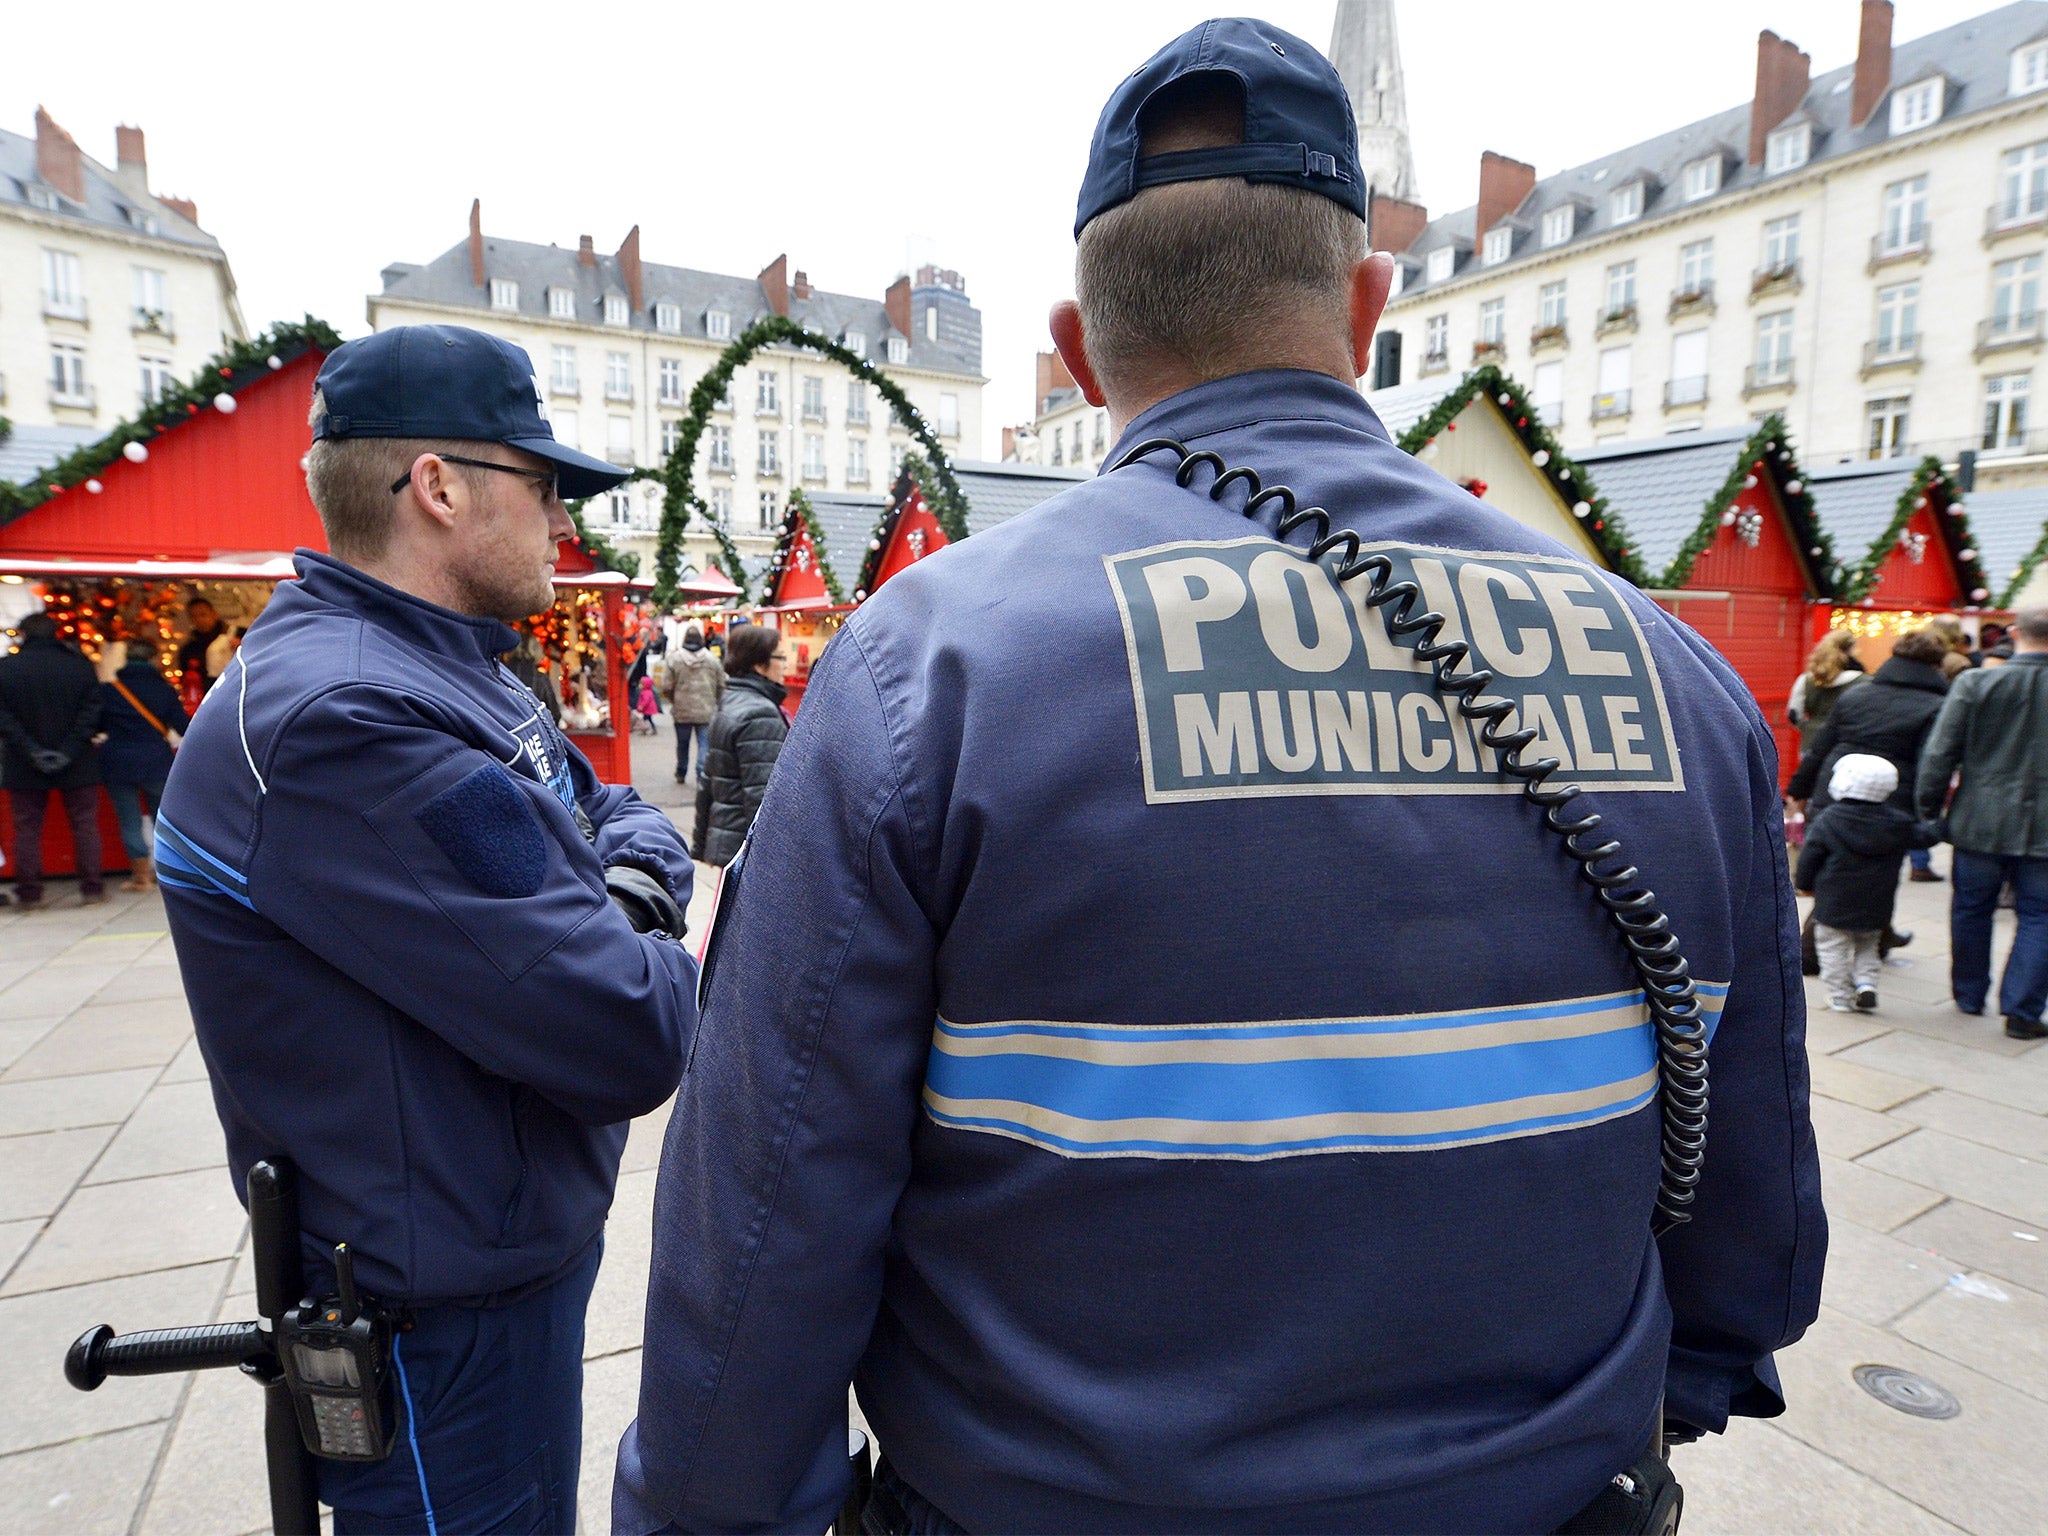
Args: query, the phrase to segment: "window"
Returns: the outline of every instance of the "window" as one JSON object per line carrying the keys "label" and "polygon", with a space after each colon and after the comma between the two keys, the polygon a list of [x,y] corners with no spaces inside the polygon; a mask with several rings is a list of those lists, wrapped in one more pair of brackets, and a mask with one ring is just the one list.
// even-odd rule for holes
{"label": "window", "polygon": [[660,433],[661,451],[664,461],[675,452],[681,443],[683,427],[681,420],[677,418],[662,418]]}
{"label": "window", "polygon": [[1636,262],[1630,261],[1607,267],[1605,315],[1610,318],[1626,315],[1634,310],[1636,302],[1635,284],[1636,280]]}
{"label": "window", "polygon": [[867,441],[863,438],[849,438],[847,445],[846,477],[849,484],[866,484],[868,479],[867,454]]}
{"label": "window", "polygon": [[719,340],[729,339],[731,332],[731,321],[729,313],[718,310],[708,310],[705,315],[706,334],[710,339]]}
{"label": "window", "polygon": [[1638,179],[1611,192],[1609,199],[1609,223],[1616,225],[1632,222],[1641,217],[1644,206],[1644,184]]}
{"label": "window", "polygon": [[1681,196],[1685,202],[1695,202],[1713,194],[1720,189],[1722,169],[1721,159],[1718,154],[1690,162],[1684,166],[1681,175]]}
{"label": "window", "polygon": [[1938,76],[1895,90],[1890,105],[1890,132],[1894,135],[1912,131],[1935,122],[1942,114],[1945,81]]}
{"label": "window", "polygon": [[2029,93],[2048,85],[2048,42],[2037,42],[2015,51],[2012,56],[2008,91],[2014,95]]}
{"label": "window", "polygon": [[1107,418],[1106,411],[1098,410],[1094,416],[1093,448],[1096,453],[1101,453],[1107,445]]}
{"label": "window", "polygon": [[1632,349],[1626,346],[1602,350],[1599,360],[1598,390],[1594,398],[1592,413],[1595,419],[1628,415],[1631,409]]}
{"label": "window", "polygon": [[557,407],[550,410],[549,420],[556,441],[567,447],[580,450],[580,427],[578,410]]}
{"label": "window", "polygon": [[890,458],[892,479],[901,474],[909,451],[909,444],[892,440]]}
{"label": "window", "polygon": [[1544,329],[1562,329],[1566,323],[1566,296],[1567,284],[1562,280],[1543,285],[1539,290],[1539,326]]}
{"label": "window", "polygon": [[886,353],[887,361],[892,364],[902,364],[908,361],[909,348],[908,339],[901,336],[892,336],[887,339]]}
{"label": "window", "polygon": [[45,313],[66,318],[84,319],[85,315],[80,258],[75,253],[45,248],[43,253]]}
{"label": "window", "polygon": [[160,328],[167,314],[165,274],[161,269],[137,266],[132,269],[132,286],[135,320],[140,324]]}
{"label": "window", "polygon": [[848,381],[847,422],[848,426],[866,425],[869,419],[868,410],[868,388],[864,380],[855,378]]}
{"label": "window", "polygon": [[85,378],[85,352],[82,347],[59,343],[51,347],[52,365],[51,382],[53,395],[61,404],[91,404]]}
{"label": "window", "polygon": [[1390,280],[1389,299],[1399,297],[1404,290],[1409,274],[1409,264],[1405,261],[1397,258],[1394,263]]}
{"label": "window", "polygon": [[[943,391],[939,396],[938,409],[938,432],[943,437],[957,437],[959,433],[959,400],[957,394]],[[1077,441],[1078,448],[1079,423],[1076,423]]]}
{"label": "window", "polygon": [[1903,455],[1907,449],[1908,441],[1907,432],[1909,400],[1906,396],[1870,401],[1866,411],[1867,433],[1867,458],[1881,459]]}
{"label": "window", "polygon": [[518,310],[518,284],[511,280],[494,278],[489,281],[489,298],[490,306],[493,310],[514,311]]}
{"label": "window", "polygon": [[1810,157],[1811,139],[1811,123],[1801,122],[1775,130],[1766,138],[1765,175],[1774,175],[1795,169],[1805,164]]}
{"label": "window", "polygon": [[781,472],[780,455],[780,435],[778,429],[768,428],[759,433],[757,456],[757,474],[768,476],[779,476]]}
{"label": "window", "polygon": [[1879,240],[1881,253],[1903,252],[1923,246],[1927,239],[1927,208],[1928,176],[1924,175],[1891,184],[1884,189]]}
{"label": "window", "polygon": [[630,369],[631,362],[630,354],[622,351],[608,351],[606,355],[605,387],[608,400],[630,400],[632,396]]}
{"label": "window", "polygon": [[1483,302],[1479,308],[1479,320],[1478,339],[1482,344],[1501,345],[1505,341],[1504,299],[1494,299]]}
{"label": "window", "polygon": [[707,429],[708,447],[707,467],[711,470],[729,472],[733,471],[732,430],[730,426],[713,424]]}
{"label": "window", "polygon": [[1687,244],[1680,249],[1680,294],[1685,295],[1703,295],[1711,292],[1713,285],[1713,243],[1710,239]]}
{"label": "window", "polygon": [[1788,272],[1796,266],[1799,256],[1799,216],[1795,214],[1768,221],[1764,227],[1764,242],[1763,265],[1766,273],[1775,274]]}
{"label": "window", "polygon": [[1882,287],[1877,294],[1878,310],[1875,352],[1878,358],[1887,358],[1913,354],[1917,344],[1917,307],[1921,289],[1918,281]]}
{"label": "window", "polygon": [[658,361],[658,401],[663,404],[680,405],[684,399],[682,361],[676,358],[663,358]]}
{"label": "window", "polygon": [[547,291],[548,313],[553,318],[572,320],[576,318],[576,302],[573,290],[560,287],[550,287]]}
{"label": "window", "polygon": [[803,445],[803,475],[808,480],[822,480],[826,478],[825,455],[825,438],[821,433],[805,433]]}
{"label": "window", "polygon": [[1512,254],[1514,230],[1509,226],[1499,226],[1486,233],[1483,243],[1482,258],[1483,264],[1490,266],[1505,262]]}
{"label": "window", "polygon": [[1079,419],[1072,423],[1072,462],[1078,465],[1082,462],[1083,454],[1083,424]]}
{"label": "window", "polygon": [[171,360],[167,357],[143,355],[139,358],[141,403],[147,407],[170,393],[174,386]]}
{"label": "window", "polygon": [[630,314],[627,300],[623,295],[607,294],[603,302],[603,316],[605,324],[613,326],[624,326],[629,324]]}
{"label": "window", "polygon": [[857,357],[865,357],[867,346],[865,335],[861,332],[848,330],[844,335],[842,343],[847,350]]}
{"label": "window", "polygon": [[1065,440],[1063,432],[1056,428],[1051,433],[1051,463],[1055,466],[1065,466]]}
{"label": "window", "polygon": [[801,381],[802,414],[805,420],[822,422],[826,420],[825,393],[825,381],[821,376],[806,376]]}
{"label": "window", "polygon": [[576,352],[573,346],[555,345],[551,347],[551,366],[550,383],[552,392],[574,394],[578,392]]}
{"label": "window", "polygon": [[54,212],[60,210],[60,199],[53,188],[39,183],[32,183],[27,186],[28,199],[31,205],[39,209]]}
{"label": "window", "polygon": [[1992,320],[1994,334],[2035,329],[2038,321],[2042,256],[2036,254],[1997,263],[1993,268],[1994,284]]}
{"label": "window", "polygon": [[1558,426],[1562,416],[1564,364],[1558,360],[1535,365],[1532,376],[1531,400],[1539,421],[1548,426]]}
{"label": "window", "polygon": [[1455,270],[1456,250],[1449,246],[1441,246],[1428,253],[1425,264],[1426,278],[1431,282],[1441,282],[1449,279]]}
{"label": "window", "polygon": [[926,308],[924,329],[927,341],[937,341],[939,334],[939,317],[937,305],[931,305]]}
{"label": "window", "polygon": [[1427,360],[1442,360],[1448,357],[1448,315],[1439,314],[1428,318],[1425,324],[1425,356]]}
{"label": "window", "polygon": [[2039,219],[2048,212],[2048,140],[2007,152],[2003,157],[1998,219],[2003,226]]}
{"label": "window", "polygon": [[681,333],[682,325],[682,311],[680,305],[670,302],[658,302],[655,306],[655,324],[658,331],[671,334]]}
{"label": "window", "polygon": [[781,517],[779,493],[772,489],[763,489],[758,494],[758,527],[763,531],[773,530],[778,526]]}
{"label": "window", "polygon": [[729,530],[732,524],[733,494],[730,487],[721,486],[710,489],[708,505],[712,517],[718,526]]}
{"label": "window", "polygon": [[1574,231],[1576,209],[1572,204],[1548,210],[1543,216],[1540,229],[1540,241],[1542,246],[1547,248],[1562,244],[1570,239]]}
{"label": "window", "polygon": [[1786,310],[1760,316],[1756,326],[1755,382],[1759,384],[1782,382],[1790,378],[1792,362],[1792,311]]}
{"label": "window", "polygon": [[1980,446],[1986,451],[2023,448],[2026,442],[2028,396],[2030,391],[2030,373],[1989,376],[1985,381],[1984,406],[1984,427]]}
{"label": "window", "polygon": [[610,520],[615,529],[629,526],[632,520],[631,497],[629,492],[621,488],[609,492],[607,498]]}
{"label": "window", "polygon": [[1670,377],[1666,403],[1675,406],[1698,404],[1707,399],[1708,349],[1708,331],[1699,329],[1674,336],[1672,343]]}
{"label": "window", "polygon": [[780,416],[779,391],[779,373],[769,369],[759,369],[757,373],[757,384],[756,415]]}

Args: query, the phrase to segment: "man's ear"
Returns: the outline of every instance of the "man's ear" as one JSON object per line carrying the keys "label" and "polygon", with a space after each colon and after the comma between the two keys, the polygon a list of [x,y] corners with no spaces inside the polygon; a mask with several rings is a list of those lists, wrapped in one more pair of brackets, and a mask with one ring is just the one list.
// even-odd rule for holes
{"label": "man's ear", "polygon": [[1049,317],[1049,326],[1056,350],[1090,405],[1100,407],[1106,405],[1106,399],[1086,354],[1082,320],[1076,301],[1062,300],[1054,305]]}
{"label": "man's ear", "polygon": [[1391,292],[1395,260],[1390,253],[1378,252],[1357,263],[1352,270],[1349,287],[1349,302],[1354,376],[1363,376],[1370,371],[1373,339]]}
{"label": "man's ear", "polygon": [[464,491],[454,467],[444,462],[437,454],[420,454],[412,465],[409,485],[401,494],[401,499],[407,501],[444,529],[452,528],[458,515],[456,500]]}

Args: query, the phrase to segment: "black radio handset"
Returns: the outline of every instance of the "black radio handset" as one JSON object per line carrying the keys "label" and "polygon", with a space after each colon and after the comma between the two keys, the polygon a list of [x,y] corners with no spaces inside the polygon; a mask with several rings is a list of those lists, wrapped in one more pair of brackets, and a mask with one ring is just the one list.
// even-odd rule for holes
{"label": "black radio handset", "polygon": [[1269,503],[1278,502],[1277,534],[1283,538],[1306,523],[1317,525],[1307,558],[1318,563],[1333,550],[1345,550],[1334,573],[1339,582],[1368,578],[1367,607],[1381,611],[1389,636],[1427,665],[1436,691],[1468,720],[1481,723],[1478,739],[1498,754],[1501,771],[1522,782],[1524,797],[1539,807],[1619,932],[1642,984],[1656,1035],[1662,1131],[1659,1187],[1652,1222],[1659,1235],[1689,1219],[1704,1160],[1708,1099],[1707,1028],[1700,1001],[1669,920],[1611,835],[1596,836],[1603,819],[1592,811],[1564,814],[1583,789],[1576,784],[1548,784],[1562,763],[1551,756],[1525,762],[1523,754],[1539,737],[1533,728],[1508,729],[1516,707],[1508,698],[1484,695],[1494,674],[1474,664],[1461,675],[1451,670],[1471,655],[1467,641],[1438,642],[1445,616],[1425,609],[1421,588],[1412,580],[1394,581],[1394,562],[1382,553],[1364,554],[1357,532],[1332,528],[1330,515],[1320,507],[1298,508],[1296,495],[1286,486],[1262,487],[1258,473],[1247,467],[1230,468],[1213,450],[1191,450],[1173,438],[1153,438],[1134,446],[1112,466],[1112,473],[1162,450],[1177,455],[1176,483],[1189,489],[1199,468],[1206,463],[1216,475],[1206,494],[1221,504],[1229,487],[1241,482],[1248,492],[1242,515],[1252,519]]}
{"label": "black radio handset", "polygon": [[334,1249],[336,1293],[321,1300],[306,1299],[279,1320],[278,1354],[289,1382],[306,1448],[325,1459],[374,1462],[388,1455],[395,1441],[396,1423],[391,1367],[396,1316],[366,1299],[357,1291],[349,1245],[341,1242]]}

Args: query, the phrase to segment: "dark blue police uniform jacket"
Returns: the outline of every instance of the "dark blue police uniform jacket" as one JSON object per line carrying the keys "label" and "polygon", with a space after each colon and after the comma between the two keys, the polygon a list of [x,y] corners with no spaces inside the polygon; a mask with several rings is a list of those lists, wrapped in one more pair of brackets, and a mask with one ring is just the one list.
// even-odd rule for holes
{"label": "dark blue police uniform jacket", "polygon": [[816,669],[708,953],[704,1013],[662,1164],[639,1418],[621,1445],[614,1521],[620,1530],[820,1530],[842,1491],[847,1379],[902,1478],[959,1523],[988,1530],[1551,1530],[1644,1448],[1659,1404],[1703,1428],[1782,1409],[1770,1355],[1815,1317],[1825,1240],[1803,1044],[1803,998],[1771,736],[1742,683],[1700,638],[1630,589],[1399,453],[1356,391],[1322,375],[1272,371],[1205,383],[1141,415],[1121,443],[1170,434],[1292,487],[1413,573],[1605,815],[1668,909],[1714,1014],[1712,1128],[1694,1222],[1652,1241],[1659,1129],[1652,1038],[1631,967],[1559,841],[1357,602],[1272,527],[1173,483],[1171,458],[1106,474],[899,575],[847,623]]}
{"label": "dark blue police uniform jacket", "polygon": [[502,623],[457,614],[393,589],[326,555],[298,553],[299,581],[282,584],[187,733],[161,805],[157,853],[166,909],[239,1190],[251,1161],[281,1152],[297,1160],[309,1259],[350,1241],[361,1285],[380,1296],[417,1301],[502,1297],[558,1277],[598,1238],[611,1200],[628,1119],[658,1106],[674,1088],[695,1016],[695,961],[675,942],[637,934],[604,893],[604,866],[635,864],[688,900],[693,868],[671,822],[624,786],[605,786],[496,657],[519,638]]}

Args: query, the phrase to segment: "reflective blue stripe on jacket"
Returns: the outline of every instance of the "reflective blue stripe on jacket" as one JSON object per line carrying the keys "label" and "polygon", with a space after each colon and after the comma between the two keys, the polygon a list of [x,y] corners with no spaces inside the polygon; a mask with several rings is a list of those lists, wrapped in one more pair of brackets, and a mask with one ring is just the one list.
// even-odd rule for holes
{"label": "reflective blue stripe on jacket", "polygon": [[1694,1222],[1653,1242],[1658,1133],[1653,1048],[1636,978],[1589,888],[1486,746],[1440,704],[1355,591],[1303,559],[1309,530],[1275,541],[1276,503],[1254,518],[1173,480],[1170,458],[1105,474],[893,578],[823,655],[726,898],[707,963],[705,1014],[663,1156],[639,1418],[619,1449],[618,1529],[801,1530],[824,1526],[844,1485],[843,1395],[848,1378],[902,1478],[968,1529],[1547,1530],[1642,1450],[1659,1402],[1702,1427],[1781,1408],[1770,1355],[1814,1318],[1825,1242],[1803,1048],[1803,999],[1770,733],[1739,680],[1702,640],[1641,597],[1397,451],[1356,391],[1319,375],[1273,372],[1219,380],[1173,397],[1128,427],[1122,446],[1170,434],[1292,487],[1414,578],[1595,803],[1669,910],[1714,1024],[1712,1134]]}
{"label": "reflective blue stripe on jacket", "polygon": [[365,1290],[415,1300],[505,1296],[558,1276],[596,1239],[611,1201],[627,1120],[660,1104],[673,1089],[695,1020],[695,963],[678,944],[637,934],[604,894],[604,866],[633,863],[688,900],[692,867],[671,822],[625,787],[605,785],[495,658],[518,638],[502,624],[455,614],[392,589],[330,557],[300,552],[300,580],[282,584],[185,736],[162,803],[157,854],[167,913],[239,1189],[251,1161],[283,1152],[301,1169],[300,1210],[312,1255],[349,1240]]}

